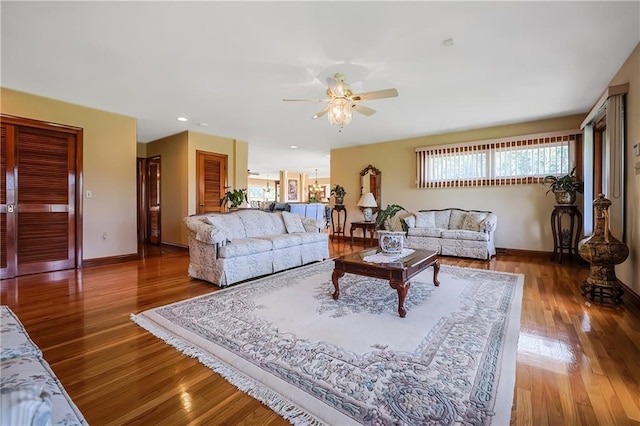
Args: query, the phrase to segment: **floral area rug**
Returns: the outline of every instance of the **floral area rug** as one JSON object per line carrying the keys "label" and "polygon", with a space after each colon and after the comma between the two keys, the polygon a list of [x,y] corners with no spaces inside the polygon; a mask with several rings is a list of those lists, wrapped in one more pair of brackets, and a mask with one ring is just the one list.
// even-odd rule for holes
{"label": "floral area rug", "polygon": [[236,386],[264,403],[293,424],[330,425],[365,424],[388,425],[442,424],[509,425],[515,379],[515,368],[524,275],[454,267],[443,265],[439,273],[440,287],[433,286],[433,268],[413,277],[405,302],[406,318],[399,318],[397,311],[397,294],[387,281],[348,274],[340,279],[340,299],[332,300],[332,281],[333,261],[326,261],[259,279],[202,296],[132,315],[133,321],[187,355],[197,358]]}

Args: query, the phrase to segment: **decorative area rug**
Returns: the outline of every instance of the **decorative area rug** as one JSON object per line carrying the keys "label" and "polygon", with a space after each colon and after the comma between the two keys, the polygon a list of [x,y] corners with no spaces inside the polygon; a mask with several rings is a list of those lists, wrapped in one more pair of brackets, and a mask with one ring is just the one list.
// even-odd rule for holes
{"label": "decorative area rug", "polygon": [[333,261],[325,261],[238,285],[206,295],[131,315],[133,321],[182,352],[199,360],[294,424],[329,425],[367,424],[444,424],[509,425],[515,379],[515,368],[524,275],[442,265],[439,275],[440,287],[434,287],[432,267],[414,277],[405,302],[407,317],[399,318],[397,311],[397,294],[386,281],[349,274],[340,279],[340,300],[331,299]]}

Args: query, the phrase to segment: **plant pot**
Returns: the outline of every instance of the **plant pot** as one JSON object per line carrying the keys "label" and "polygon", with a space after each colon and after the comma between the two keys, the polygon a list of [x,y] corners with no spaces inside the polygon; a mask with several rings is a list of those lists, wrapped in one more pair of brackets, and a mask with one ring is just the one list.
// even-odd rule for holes
{"label": "plant pot", "polygon": [[394,231],[388,231],[380,230],[377,231],[379,239],[379,246],[383,253],[388,254],[398,254],[402,253],[404,241],[404,232]]}
{"label": "plant pot", "polygon": [[559,205],[571,205],[575,203],[576,199],[576,192],[572,191],[558,191],[553,193],[556,199],[556,203]]}

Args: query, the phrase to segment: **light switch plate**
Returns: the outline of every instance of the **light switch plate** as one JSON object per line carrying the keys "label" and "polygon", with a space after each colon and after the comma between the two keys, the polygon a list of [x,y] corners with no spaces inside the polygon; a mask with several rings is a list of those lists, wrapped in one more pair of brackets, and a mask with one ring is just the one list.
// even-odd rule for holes
{"label": "light switch plate", "polygon": [[636,143],[633,147],[635,157],[636,156],[640,156],[640,143]]}

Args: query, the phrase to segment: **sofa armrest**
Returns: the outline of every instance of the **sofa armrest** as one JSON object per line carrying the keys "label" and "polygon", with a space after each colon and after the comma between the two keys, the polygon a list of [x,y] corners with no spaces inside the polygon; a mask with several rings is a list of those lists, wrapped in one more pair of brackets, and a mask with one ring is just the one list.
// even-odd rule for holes
{"label": "sofa armrest", "polygon": [[198,217],[186,217],[184,220],[188,230],[193,233],[196,240],[205,243],[214,244],[227,242],[227,236],[224,231],[207,222],[205,216],[200,216]]}
{"label": "sofa armrest", "polygon": [[489,213],[489,214],[481,224],[480,226],[480,230],[484,232],[489,233],[495,231],[497,224],[497,214],[495,213]]}
{"label": "sofa armrest", "polygon": [[318,220],[306,217],[301,217],[301,220],[303,225],[306,232],[317,233],[315,232],[320,232],[323,228],[325,224],[323,220]]}

